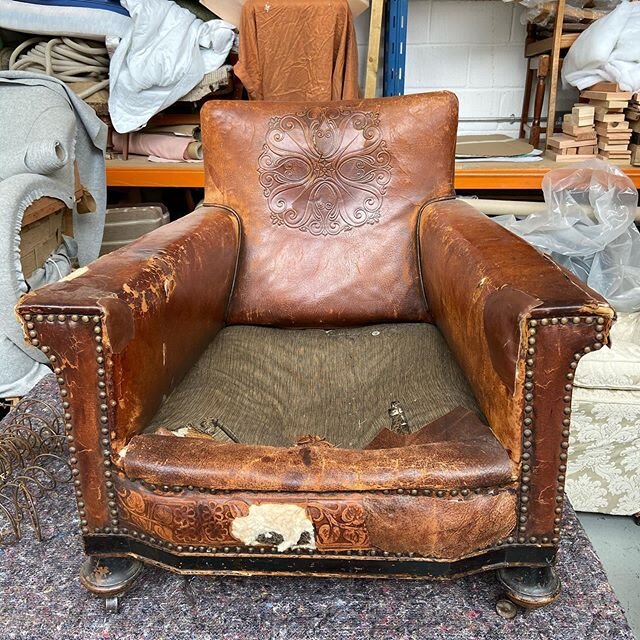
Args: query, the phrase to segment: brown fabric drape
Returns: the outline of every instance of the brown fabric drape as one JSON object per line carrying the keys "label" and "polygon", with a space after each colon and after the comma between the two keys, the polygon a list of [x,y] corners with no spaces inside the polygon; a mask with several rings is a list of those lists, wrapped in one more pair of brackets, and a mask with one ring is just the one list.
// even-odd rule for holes
{"label": "brown fabric drape", "polygon": [[352,15],[346,0],[324,0],[318,3],[305,0],[248,0],[243,7],[241,19],[239,60],[234,69],[237,76],[243,83],[251,99],[281,101],[323,101],[358,98],[358,55]]}

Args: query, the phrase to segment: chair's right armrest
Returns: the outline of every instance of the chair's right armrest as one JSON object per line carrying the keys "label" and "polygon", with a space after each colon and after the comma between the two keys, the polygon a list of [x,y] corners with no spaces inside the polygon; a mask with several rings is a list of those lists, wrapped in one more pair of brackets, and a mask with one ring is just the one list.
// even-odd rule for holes
{"label": "chair's right armrest", "polygon": [[187,216],[147,234],[138,240],[74,272],[66,279],[24,295],[17,307],[28,341],[48,355],[60,383],[66,411],[77,435],[87,430],[86,439],[91,440],[99,425],[108,425],[113,449],[117,452],[131,436],[143,430],[166,396],[192,366],[223,325],[235,275],[240,239],[240,224],[234,212],[221,207],[201,207]]}

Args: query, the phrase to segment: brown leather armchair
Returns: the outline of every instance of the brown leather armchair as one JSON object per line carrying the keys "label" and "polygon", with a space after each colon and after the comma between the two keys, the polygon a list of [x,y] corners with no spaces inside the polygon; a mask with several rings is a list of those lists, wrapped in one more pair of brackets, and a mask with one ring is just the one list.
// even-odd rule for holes
{"label": "brown leather armchair", "polygon": [[614,313],[603,299],[549,259],[472,208],[455,200],[453,185],[457,101],[447,92],[384,99],[320,104],[210,102],[203,111],[207,205],[80,270],[63,281],[24,296],[18,307],[29,340],[49,357],[63,396],[72,467],[86,553],[81,579],[89,590],[112,599],[130,585],[145,561],[182,573],[266,573],[375,576],[449,577],[496,568],[511,600],[532,607],[552,601],[560,590],[553,566],[559,542],[574,370],[582,354],[605,345]]}

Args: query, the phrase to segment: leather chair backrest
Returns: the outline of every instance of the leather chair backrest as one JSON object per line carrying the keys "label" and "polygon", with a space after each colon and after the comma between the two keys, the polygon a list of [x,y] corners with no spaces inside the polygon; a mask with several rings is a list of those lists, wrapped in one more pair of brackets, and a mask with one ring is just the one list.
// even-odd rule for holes
{"label": "leather chair backrest", "polygon": [[380,99],[321,103],[283,103],[228,101],[209,101],[202,114],[206,185],[205,203],[231,207],[241,219],[242,237],[237,275],[227,315],[228,324],[252,324],[291,327],[345,326],[384,322],[429,320],[418,261],[417,223],[422,204],[453,196],[454,153],[457,122],[457,98],[451,93],[441,92]]}

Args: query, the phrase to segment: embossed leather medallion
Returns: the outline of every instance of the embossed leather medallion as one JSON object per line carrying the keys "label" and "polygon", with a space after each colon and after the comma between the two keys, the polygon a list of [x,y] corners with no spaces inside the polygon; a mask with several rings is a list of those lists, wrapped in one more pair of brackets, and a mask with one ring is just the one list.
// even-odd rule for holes
{"label": "embossed leather medallion", "polygon": [[376,223],[380,218],[384,195],[391,178],[390,156],[380,128],[378,113],[358,110],[347,107],[315,107],[302,112],[275,117],[270,120],[263,151],[258,160],[258,173],[274,224],[323,236],[334,235],[368,224]]}

